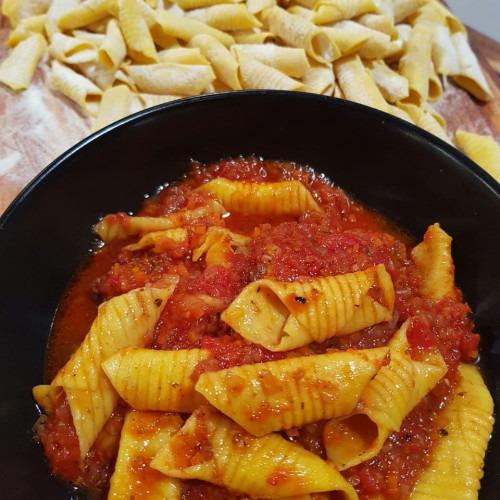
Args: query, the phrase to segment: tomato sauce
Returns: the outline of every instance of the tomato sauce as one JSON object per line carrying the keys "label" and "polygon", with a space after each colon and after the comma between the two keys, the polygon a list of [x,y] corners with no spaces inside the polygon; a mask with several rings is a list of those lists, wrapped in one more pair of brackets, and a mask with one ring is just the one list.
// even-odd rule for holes
{"label": "tomato sauce", "polygon": [[[205,348],[214,355],[198,365],[192,377],[196,380],[201,373],[241,365],[348,348],[362,349],[385,346],[406,318],[413,318],[408,331],[411,357],[418,360],[432,347],[438,346],[448,367],[447,375],[404,421],[400,430],[389,437],[382,450],[375,458],[343,472],[363,500],[377,494],[392,500],[407,498],[419,473],[427,464],[437,432],[435,422],[457,380],[458,362],[471,362],[476,360],[479,338],[475,333],[470,310],[459,292],[438,302],[423,298],[418,291],[422,279],[411,258],[412,239],[381,216],[366,209],[320,175],[289,162],[267,161],[251,157],[223,160],[207,166],[193,162],[191,172],[186,178],[163,189],[155,196],[147,199],[138,215],[151,216],[166,215],[183,208],[195,208],[207,202],[207,196],[192,192],[201,184],[219,176],[242,181],[268,181],[299,180],[308,188],[323,209],[324,213],[306,213],[299,217],[251,217],[235,214],[188,225],[188,242],[134,251],[125,249],[127,242],[112,244],[96,252],[85,269],[77,277],[58,310],[49,345],[47,374],[50,379],[82,340],[95,316],[99,302],[146,284],[160,284],[169,276],[178,275],[179,282],[156,326],[152,349]],[[359,271],[383,263],[393,280],[396,294],[395,312],[391,320],[348,335],[284,353],[273,353],[242,338],[219,318],[222,312],[248,283],[261,278],[292,281]],[[74,449],[76,436],[63,392],[56,401],[56,409],[40,428],[39,434],[54,473],[64,478],[105,490],[116,452],[123,411],[118,411],[105,431],[87,457],[82,475]],[[251,237],[245,252],[228,252],[225,265],[207,265],[203,258],[194,263],[191,258],[193,248],[200,244],[210,225],[218,225]],[[322,436],[325,422],[317,422],[298,429],[291,429],[283,433],[286,438],[325,458]],[[224,489],[199,481],[186,481],[183,487],[183,500],[212,500],[238,498]],[[180,455],[193,464],[196,458],[189,443],[179,442]],[[277,474],[267,480],[277,484],[283,478]],[[375,288],[369,292],[377,299],[381,292]],[[67,438],[62,437],[61,429],[67,429]]]}

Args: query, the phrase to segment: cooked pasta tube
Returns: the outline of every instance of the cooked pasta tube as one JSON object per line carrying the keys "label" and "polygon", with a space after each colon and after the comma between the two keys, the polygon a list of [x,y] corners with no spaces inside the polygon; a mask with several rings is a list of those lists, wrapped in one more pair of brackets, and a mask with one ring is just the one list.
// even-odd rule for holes
{"label": "cooked pasta tube", "polygon": [[120,396],[124,400],[133,408],[139,410],[178,412],[192,412],[205,400],[195,389],[195,382],[192,377],[194,370],[199,363],[210,356],[209,352],[199,349],[178,350],[174,351],[134,348],[120,350],[117,354],[106,359],[102,365],[103,369],[114,388]]}
{"label": "cooked pasta tube", "polygon": [[197,95],[203,92],[215,79],[215,75],[211,67],[206,65],[192,65],[172,63],[159,63],[152,65],[136,65],[128,66],[124,69],[134,81],[140,91],[148,93],[159,94],[193,95]]}
{"label": "cooked pasta tube", "polygon": [[55,33],[48,48],[50,56],[55,59],[66,64],[79,64],[95,60],[96,56],[95,48],[92,43],[59,33]]}
{"label": "cooked pasta tube", "polygon": [[111,0],[85,0],[70,10],[61,15],[58,21],[58,27],[64,31],[75,29],[100,21],[110,15],[109,6],[112,2]]}
{"label": "cooked pasta tube", "polygon": [[127,414],[122,429],[118,454],[108,493],[107,500],[142,499],[147,491],[148,500],[181,500],[181,485],[179,480],[167,477],[150,468],[150,462],[159,451],[167,445],[169,438],[182,427],[182,419],[177,415],[152,412],[143,412],[133,410]]}
{"label": "cooked pasta tube", "polygon": [[158,217],[139,217],[129,216],[123,213],[113,214],[108,215],[94,227],[94,230],[103,241],[107,243],[115,239],[122,239],[128,236],[141,235],[155,231],[166,230],[182,227],[194,221],[211,216],[221,216],[225,211],[224,207],[219,203],[214,200],[209,205],[190,210],[186,209],[178,211],[166,216]]}
{"label": "cooked pasta tube", "polygon": [[367,27],[353,21],[348,20],[346,21],[342,21],[336,24],[334,29],[344,30],[352,34],[352,36],[356,35],[360,37],[364,35],[366,37],[366,41],[358,47],[358,55],[364,59],[383,59],[397,52],[402,48],[402,44],[400,40],[391,41],[391,37],[385,33],[380,32]]}
{"label": "cooked pasta tube", "polygon": [[37,33],[43,35],[47,18],[47,14],[39,14],[41,15],[32,16],[21,20],[14,30],[10,32],[5,44],[8,47],[15,47],[19,42],[28,38],[33,34]]}
{"label": "cooked pasta tube", "polygon": [[393,103],[405,99],[409,94],[409,87],[408,80],[390,68],[382,61],[374,61],[370,67],[371,74],[374,80],[381,92],[383,96],[388,102]]}
{"label": "cooked pasta tube", "polygon": [[133,95],[131,91],[127,85],[122,84],[110,88],[105,91],[102,96],[95,125],[95,130],[98,130],[130,114],[130,109],[132,101]]}
{"label": "cooked pasta tube", "polygon": [[447,372],[447,367],[437,348],[433,349],[421,360],[417,361],[411,358],[408,349],[407,330],[412,320],[408,320],[393,337],[389,343],[390,363],[379,370],[376,376],[368,383],[361,396],[357,409],[351,416],[330,420],[324,428],[324,443],[328,457],[339,470],[345,470],[376,456],[391,433],[399,430],[404,419],[411,411],[433,388]]}
{"label": "cooked pasta tube", "polygon": [[447,296],[453,296],[454,292],[454,266],[451,251],[452,238],[442,229],[438,223],[429,226],[424,236],[422,242],[413,249],[411,255],[422,276],[422,282],[420,288],[420,292],[423,296],[437,301]]}
{"label": "cooked pasta tube", "polygon": [[255,16],[250,13],[244,4],[221,4],[190,11],[185,14],[190,18],[195,19],[211,26],[216,29],[224,31],[247,30],[262,26],[260,22]]}
{"label": "cooked pasta tube", "polygon": [[491,90],[478,61],[469,44],[466,35],[462,32],[457,32],[452,35],[452,40],[458,55],[459,69],[458,73],[451,75],[454,81],[459,85],[464,88],[479,100],[486,101],[490,100],[493,96]]}
{"label": "cooked pasta tube", "polygon": [[140,0],[121,0],[119,11],[119,21],[121,30],[127,46],[128,52],[134,61],[144,64],[158,62],[158,57],[154,41],[149,29],[147,21],[141,10]]}
{"label": "cooked pasta tube", "polygon": [[210,407],[204,406],[195,411],[188,419],[180,431],[175,434],[151,462],[151,466],[168,476],[183,479],[199,479],[223,486],[235,491],[252,497],[267,498],[279,498],[319,492],[329,491],[341,493],[345,499],[354,500],[357,496],[352,487],[333,467],[314,454],[276,434],[271,434],[261,437],[254,437]]}
{"label": "cooked pasta tube", "polygon": [[480,486],[480,481],[483,475],[484,458],[493,427],[494,421],[493,413],[494,407],[492,398],[476,366],[461,364],[459,368],[460,380],[451,400],[438,418],[437,426],[440,430],[431,454],[429,463],[419,477],[409,498],[413,500],[426,500],[432,498],[477,499]]}
{"label": "cooked pasta tube", "polygon": [[[62,387],[66,394],[80,448],[80,457],[83,459],[114,409],[119,397],[101,368],[102,361],[125,347],[136,345],[147,345],[152,339],[154,327],[168,299],[175,287],[175,283],[165,289],[148,288],[138,289],[111,299],[99,307],[98,314],[83,342],[64,367],[60,369],[51,384],[52,387]],[[35,397],[40,393],[34,390]],[[38,401],[41,405],[44,401]]]}
{"label": "cooked pasta tube", "polygon": [[330,65],[313,65],[307,70],[302,79],[303,85],[303,91],[325,95],[332,95],[335,87],[335,75],[333,71],[333,67]]}
{"label": "cooked pasta tube", "polygon": [[399,63],[399,72],[409,81],[410,95],[405,101],[418,105],[427,100],[429,95],[429,81],[431,73],[431,68],[430,64],[432,49],[432,39],[430,27],[421,23],[412,28],[410,36],[406,45],[405,52]]}
{"label": "cooked pasta tube", "polygon": [[188,237],[188,232],[186,228],[180,227],[179,228],[169,229],[161,231],[154,231],[146,234],[136,243],[125,246],[124,249],[131,251],[135,251],[142,250],[152,246],[154,251],[159,253],[167,251],[170,248],[186,241]]}
{"label": "cooked pasta tube", "polygon": [[98,51],[98,60],[100,64],[107,68],[118,69],[121,65],[127,54],[127,47],[118,23],[115,19],[111,19],[108,23],[106,31],[106,35]]}
{"label": "cooked pasta tube", "polygon": [[0,64],[0,82],[16,91],[26,89],[30,84],[38,64],[47,46],[45,39],[41,34],[35,33],[18,43],[11,51],[7,57]]}
{"label": "cooked pasta tube", "polygon": [[416,13],[428,0],[393,0],[393,10],[395,23],[399,23],[405,20],[410,16]]}
{"label": "cooked pasta tube", "polygon": [[[49,84],[52,88],[60,92],[78,104],[85,110],[91,114],[96,114],[97,107],[97,103],[100,99],[102,92],[100,88],[96,86],[93,82],[57,61],[52,62]],[[93,105],[96,106],[95,111]]]}
{"label": "cooked pasta tube", "polygon": [[364,66],[358,55],[341,58],[333,64],[338,83],[342,91],[345,98],[383,111],[387,111],[388,106],[370,73]]}
{"label": "cooked pasta tube", "polygon": [[206,57],[202,53],[198,47],[173,47],[162,50],[158,54],[159,62],[169,62],[183,64],[191,64],[195,65],[202,64],[208,65],[210,63]]}
{"label": "cooked pasta tube", "polygon": [[238,57],[241,82],[243,89],[264,89],[289,90],[298,90],[302,88],[302,83],[290,77],[278,70],[261,62],[254,58],[239,52]]}
{"label": "cooked pasta tube", "polygon": [[451,141],[442,125],[433,115],[422,108],[414,104],[399,103],[398,106],[409,114],[415,124],[428,132],[438,137],[442,140],[450,144],[451,144]]}
{"label": "cooked pasta tube", "polygon": [[323,30],[334,44],[337,46],[342,56],[346,56],[358,52],[361,47],[370,37],[370,33],[365,31],[353,31],[344,29],[340,29],[336,27],[323,27]]}
{"label": "cooked pasta tube", "polygon": [[314,3],[313,8],[315,12],[313,20],[316,24],[325,24],[353,18],[369,12],[374,12],[377,8],[376,3],[372,0],[319,0]]}
{"label": "cooked pasta tube", "polygon": [[455,134],[455,142],[459,149],[463,151],[467,156],[479,165],[500,183],[500,146],[491,135],[482,135],[468,132],[458,129]]}
{"label": "cooked pasta tube", "polygon": [[291,46],[305,49],[308,55],[318,62],[323,63],[332,61],[340,56],[340,52],[325,33],[311,22],[299,16],[291,14],[279,7],[275,6],[265,12],[265,16],[264,20],[269,30]]}
{"label": "cooked pasta tube", "polygon": [[[226,46],[231,46],[234,42],[234,38],[230,35],[214,28],[206,24],[195,19],[177,16],[167,11],[160,11],[157,13],[156,20],[158,25],[157,29],[161,30],[164,34],[189,42],[196,34],[208,34],[213,36],[216,38]],[[153,28],[153,33],[154,35],[155,28]]]}
{"label": "cooked pasta tube", "polygon": [[256,436],[262,436],[271,432],[298,427],[317,421],[350,414],[354,409],[364,389],[378,371],[388,352],[387,347],[378,349],[341,351],[333,353],[293,358],[270,362],[245,365],[214,372],[206,372],[201,375],[196,385],[196,390],[201,394],[214,406],[241,426],[248,432]]}
{"label": "cooked pasta tube", "polygon": [[218,40],[211,35],[204,34],[200,34],[195,36],[191,39],[190,44],[199,49],[204,56],[211,64],[217,78],[223,83],[233,90],[241,90],[241,84],[238,75],[238,62],[231,52]]}
{"label": "cooked pasta tube", "polygon": [[217,227],[211,227],[207,232],[202,244],[195,249],[192,254],[192,260],[197,261],[205,254],[205,261],[207,266],[214,265],[220,265],[224,267],[228,265],[228,255],[233,254],[237,251],[241,252],[250,241],[249,237],[231,231],[225,228]]}
{"label": "cooked pasta tube", "polygon": [[10,20],[10,25],[15,28],[23,20],[30,17],[45,13],[49,6],[51,0],[3,0],[1,8],[1,13]]}
{"label": "cooked pasta tube", "polygon": [[[329,338],[347,334],[391,319],[395,300],[393,283],[383,264],[365,270],[347,274],[314,279],[310,281],[285,283],[267,279],[258,280],[246,286],[226,310],[221,314],[221,319],[246,339],[263,346],[272,351],[285,351],[306,345],[312,342],[322,342]],[[379,295],[375,298],[370,294],[375,290]]]}
{"label": "cooked pasta tube", "polygon": [[301,48],[284,47],[269,43],[265,44],[235,44],[230,48],[233,52],[250,56],[267,65],[275,68],[289,76],[299,78],[303,77],[310,67],[305,50]]}
{"label": "cooked pasta tube", "polygon": [[300,181],[262,182],[257,183],[234,181],[221,177],[212,180],[200,186],[197,191],[210,193],[221,202],[228,211],[232,211],[247,215],[300,215],[307,211],[321,211],[321,209],[305,186]]}

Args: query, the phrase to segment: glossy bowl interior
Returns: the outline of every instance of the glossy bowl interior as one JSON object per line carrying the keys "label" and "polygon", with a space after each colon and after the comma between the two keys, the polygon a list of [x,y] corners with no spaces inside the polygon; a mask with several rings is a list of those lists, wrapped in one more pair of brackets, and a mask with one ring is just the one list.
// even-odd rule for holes
{"label": "glossy bowl interior", "polygon": [[[45,347],[53,316],[65,288],[95,239],[90,228],[102,214],[121,210],[134,211],[141,205],[144,193],[152,193],[157,186],[179,178],[186,170],[190,158],[206,162],[228,156],[255,154],[271,159],[288,159],[312,166],[368,206],[376,209],[419,238],[429,224],[438,221],[454,237],[453,250],[457,271],[457,281],[476,314],[476,324],[483,337],[481,361],[496,403],[500,402],[500,365],[493,342],[500,326],[500,191],[496,182],[453,148],[415,127],[383,113],[350,102],[308,94],[266,91],[211,95],[174,102],[129,117],[86,139],[54,162],[29,185],[0,219],[0,259],[2,270],[0,285],[0,368],[1,372],[0,423],[0,497],[20,499],[59,499],[76,498],[77,494],[50,477],[39,447],[33,442],[31,428],[38,415],[31,397],[31,387],[42,382]],[[495,498],[500,488],[500,437],[497,432],[490,443],[481,498]]]}

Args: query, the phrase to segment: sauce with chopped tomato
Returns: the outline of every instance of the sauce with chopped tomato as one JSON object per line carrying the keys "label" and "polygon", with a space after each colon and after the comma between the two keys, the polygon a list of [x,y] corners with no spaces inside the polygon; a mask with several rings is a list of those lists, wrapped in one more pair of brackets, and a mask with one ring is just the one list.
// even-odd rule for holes
{"label": "sauce with chopped tomato", "polygon": [[[385,346],[402,323],[412,317],[407,334],[412,358],[421,359],[431,347],[439,349],[448,367],[448,373],[405,419],[400,430],[389,437],[380,453],[374,458],[342,472],[363,500],[377,494],[392,500],[407,498],[420,472],[427,464],[436,437],[435,420],[457,382],[457,363],[475,361],[479,339],[475,333],[470,310],[457,289],[453,295],[436,302],[422,297],[418,291],[422,279],[409,254],[414,241],[384,218],[366,209],[324,178],[291,162],[267,161],[252,157],[223,160],[206,166],[193,161],[191,172],[184,180],[174,183],[146,201],[138,216],[162,216],[184,208],[191,209],[205,205],[208,195],[192,192],[198,186],[217,177],[249,182],[300,180],[310,192],[324,212],[307,212],[299,217],[252,217],[233,213],[187,225],[188,240],[132,251],[125,246],[138,240],[119,241],[95,252],[89,263],[77,277],[60,305],[51,335],[48,356],[48,379],[52,377],[82,340],[95,316],[99,303],[138,287],[157,284],[175,274],[180,280],[157,324],[151,348],[173,350],[199,347],[209,350],[213,356],[200,362],[192,375],[195,382],[202,373],[240,365],[327,352],[333,349],[361,349]],[[288,282],[360,271],[383,263],[394,283],[396,302],[392,319],[357,332],[287,352],[271,352],[242,338],[219,318],[222,313],[247,284],[264,277]],[[38,433],[54,473],[64,479],[81,482],[105,493],[112,463],[116,455],[123,410],[114,415],[86,459],[82,471],[78,455],[78,444],[64,392],[60,391],[56,399],[54,412],[38,426]],[[208,265],[203,258],[195,262],[190,257],[212,224],[251,237],[245,251],[228,251],[223,265]],[[287,438],[325,459],[322,437],[325,421],[282,433]],[[200,439],[193,443],[180,437],[172,443],[180,468],[205,460],[212,451],[203,444],[203,429],[199,429]],[[210,500],[243,498],[222,488],[200,481],[184,481],[182,500]],[[288,480],[287,470],[278,469],[266,479],[272,486]],[[375,287],[368,292],[375,301],[383,302],[381,291]],[[264,373],[265,388],[271,393],[276,382]],[[302,307],[304,297],[290,297],[294,307]],[[242,390],[235,379],[231,386],[235,392]]]}

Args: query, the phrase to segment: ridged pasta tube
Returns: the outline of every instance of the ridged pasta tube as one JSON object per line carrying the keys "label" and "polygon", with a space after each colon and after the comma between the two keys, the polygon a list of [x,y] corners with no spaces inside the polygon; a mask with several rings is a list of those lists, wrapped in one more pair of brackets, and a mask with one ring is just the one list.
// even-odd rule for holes
{"label": "ridged pasta tube", "polygon": [[209,352],[201,349],[195,349],[171,351],[136,348],[132,347],[121,351],[106,360],[101,366],[118,394],[134,409],[142,410],[178,412],[191,412],[205,401],[194,389],[195,383],[191,377],[192,373],[199,362],[209,357]]}
{"label": "ridged pasta tube", "polygon": [[98,53],[98,57],[99,63],[108,68],[118,69],[121,65],[127,53],[127,48],[119,24],[115,19],[111,19],[108,23],[106,31],[106,36],[99,48]]}
{"label": "ridged pasta tube", "polygon": [[461,379],[451,400],[438,418],[437,425],[440,430],[430,458],[430,462],[419,477],[410,496],[410,500],[446,499],[450,500],[455,499],[472,500],[477,499],[483,472],[484,457],[493,427],[493,400],[476,366],[462,364],[458,367]]}
{"label": "ridged pasta tube", "polygon": [[109,300],[99,307],[98,314],[83,342],[67,363],[59,371],[50,386],[61,387],[65,390],[79,443],[81,458],[85,457],[105,423],[113,411],[118,400],[118,396],[101,367],[102,362],[122,349],[131,346],[144,346],[151,342],[155,325],[168,299],[175,288],[174,284],[164,289],[150,288],[137,289]]}
{"label": "ridged pasta tube", "polygon": [[491,175],[500,183],[500,146],[491,135],[482,135],[468,132],[458,129],[455,134],[455,142],[459,149],[463,151],[467,156],[479,165]]}
{"label": "ridged pasta tube", "polygon": [[436,25],[434,24],[432,28],[433,30],[433,37],[432,56],[435,68],[438,73],[444,75],[457,74],[460,70],[460,69],[457,51],[452,41],[449,28],[445,25]]}
{"label": "ridged pasta tube", "polygon": [[[246,286],[238,296],[222,314],[221,319],[247,340],[261,345],[272,351],[286,351],[315,342],[323,342],[330,337],[348,334],[384,321],[391,320],[395,300],[393,283],[383,264],[371,268],[353,273],[315,279],[307,282],[280,282],[267,279],[258,280]],[[376,292],[377,296],[372,296],[371,292]]]}
{"label": "ridged pasta tube", "polygon": [[176,4],[183,10],[189,10],[201,8],[206,7],[217,4],[232,3],[237,3],[242,0],[176,0]]}
{"label": "ridged pasta tube", "polygon": [[294,47],[304,48],[308,55],[315,60],[321,63],[331,62],[340,56],[339,50],[322,30],[311,22],[299,16],[291,14],[278,6],[274,6],[264,12],[264,20],[269,30],[288,44]]}
{"label": "ridged pasta tube", "polygon": [[106,243],[116,239],[121,239],[135,235],[143,235],[155,231],[160,231],[178,228],[182,227],[191,222],[210,215],[222,215],[225,211],[224,207],[214,199],[205,206],[190,210],[186,209],[178,211],[166,216],[158,217],[137,217],[131,216],[121,213],[108,215],[94,227],[94,230],[101,239]]}
{"label": "ridged pasta tube", "polygon": [[221,202],[228,211],[232,211],[247,215],[300,215],[307,211],[321,211],[321,209],[305,186],[299,181],[265,182],[258,183],[234,181],[224,178],[216,178],[200,186],[197,191],[210,193]]}
{"label": "ridged pasta tube", "polygon": [[422,281],[420,289],[420,293],[425,297],[435,300],[439,300],[447,296],[453,296],[454,290],[454,266],[451,251],[452,238],[442,229],[438,223],[429,226],[424,236],[422,242],[413,249],[411,254],[414,261],[422,276]]}
{"label": "ridged pasta tube", "polygon": [[366,387],[358,404],[359,408],[350,416],[332,420],[324,427],[324,443],[328,457],[339,470],[345,470],[376,456],[382,448],[385,441],[391,433],[398,431],[403,420],[420,401],[428,394],[447,371],[445,362],[437,349],[432,351],[421,361],[414,361],[408,353],[408,344],[406,333],[410,320],[408,320],[393,337],[389,344],[390,363],[382,367],[374,378]]}
{"label": "ridged pasta tube", "polygon": [[203,243],[193,251],[192,260],[197,261],[205,254],[205,261],[207,266],[214,265],[219,265],[226,266],[228,261],[228,256],[235,251],[243,249],[250,241],[249,237],[233,232],[225,228],[217,227],[211,227],[207,232]]}
{"label": "ridged pasta tube", "polygon": [[395,23],[399,23],[403,21],[413,14],[417,12],[419,8],[423,6],[428,0],[393,0],[393,7],[394,19]]}
{"label": "ridged pasta tube", "polygon": [[369,40],[371,35],[369,32],[357,30],[356,31],[337,28],[338,27],[323,27],[323,30],[334,44],[338,47],[342,57],[357,53],[360,48]]}
{"label": "ridged pasta tube", "polygon": [[371,74],[376,84],[380,90],[384,98],[390,103],[394,103],[408,97],[409,93],[409,87],[408,80],[389,67],[383,60],[379,61],[374,61],[370,68]]}
{"label": "ridged pasta tube", "polygon": [[113,474],[110,481],[108,500],[142,499],[147,495],[148,500],[181,500],[181,484],[179,480],[165,476],[150,467],[150,462],[159,451],[166,445],[171,436],[181,428],[182,420],[178,415],[136,411],[132,410],[126,417],[121,433],[119,450]]}
{"label": "ridged pasta tube", "polygon": [[347,415],[353,411],[366,385],[375,376],[388,352],[387,348],[364,350],[351,350],[240,366],[214,372],[206,372],[201,375],[196,385],[196,390],[204,396],[210,403],[253,435],[260,436],[276,431],[296,427],[321,420]]}
{"label": "ridged pasta tube", "polygon": [[133,97],[132,93],[127,85],[121,84],[110,88],[109,88],[103,93],[96,121],[95,130],[105,127],[109,124],[129,115]]}
{"label": "ridged pasta tube", "polygon": [[308,92],[326,95],[332,95],[335,87],[335,76],[332,65],[313,65],[307,70],[302,79],[304,86],[302,90]]}
{"label": "ridged pasta tube", "polygon": [[402,102],[398,103],[398,107],[407,113],[415,124],[428,132],[433,134],[451,145],[451,141],[441,123],[430,113],[421,107],[414,104],[406,104]]}
{"label": "ridged pasta tube", "polygon": [[21,20],[15,29],[10,32],[5,44],[7,47],[14,47],[21,41],[36,33],[43,35],[47,18],[47,14],[39,14],[41,15],[32,16]]}
{"label": "ridged pasta tube", "polygon": [[35,33],[20,42],[0,64],[0,82],[17,91],[25,89],[30,85],[37,66],[47,46],[45,39],[41,34]]}
{"label": "ridged pasta tube", "polygon": [[12,27],[17,27],[21,21],[32,16],[42,14],[46,12],[50,4],[50,0],[3,0],[1,8],[1,13],[7,18],[8,18]]}
{"label": "ridged pasta tube", "polygon": [[265,498],[279,498],[295,496],[303,494],[329,491],[343,493],[344,499],[353,500],[358,497],[351,485],[330,465],[314,454],[276,434],[271,434],[261,437],[254,437],[210,407],[204,406],[195,411],[189,418],[179,432],[175,434],[151,462],[151,466],[169,476],[184,479],[199,479],[223,486],[229,489],[252,497]]}
{"label": "ridged pasta tube", "polygon": [[315,13],[313,17],[313,22],[317,24],[324,24],[331,23],[359,16],[366,13],[376,11],[377,7],[376,3],[372,0],[319,0],[314,3],[314,9]]}
{"label": "ridged pasta tube", "polygon": [[113,0],[85,0],[61,16],[58,21],[58,27],[64,31],[76,29],[99,21],[110,15],[110,5]]}
{"label": "ridged pasta tube", "polygon": [[55,33],[52,38],[49,48],[49,53],[52,58],[57,60],[66,64],[78,64],[88,62],[95,60],[96,56],[95,48],[93,44],[87,41],[59,33]]}
{"label": "ridged pasta tube", "polygon": [[246,5],[242,4],[235,4],[230,3],[226,4],[220,4],[191,11],[185,14],[189,18],[195,19],[209,25],[216,29],[223,31],[228,31],[247,30],[260,27],[262,25],[258,19],[248,11]]}
{"label": "ridged pasta tube", "polygon": [[181,243],[186,241],[188,237],[188,233],[187,229],[180,227],[182,228],[169,229],[162,231],[156,231],[145,234],[137,243],[128,245],[124,248],[131,251],[141,250],[150,247],[154,247],[154,250],[160,252],[167,250],[171,245]]}

